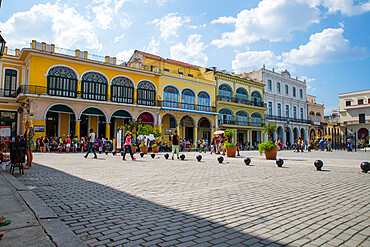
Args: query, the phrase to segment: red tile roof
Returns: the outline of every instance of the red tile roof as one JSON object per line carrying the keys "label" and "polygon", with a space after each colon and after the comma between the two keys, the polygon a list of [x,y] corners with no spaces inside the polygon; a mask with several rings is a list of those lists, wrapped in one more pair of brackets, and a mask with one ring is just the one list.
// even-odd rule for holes
{"label": "red tile roof", "polygon": [[184,67],[195,69],[197,70],[199,67],[200,66],[193,65],[186,63],[171,59],[163,59],[162,57],[155,55],[140,51],[136,50],[135,52],[136,52],[144,56],[145,57],[156,60],[173,64]]}

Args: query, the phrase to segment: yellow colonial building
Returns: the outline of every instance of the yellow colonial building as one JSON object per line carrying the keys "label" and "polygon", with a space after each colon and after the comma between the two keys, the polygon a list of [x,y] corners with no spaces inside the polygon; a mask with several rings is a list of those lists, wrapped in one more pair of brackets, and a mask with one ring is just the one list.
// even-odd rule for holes
{"label": "yellow colonial building", "polygon": [[255,81],[249,78],[244,74],[238,75],[229,74],[225,72],[216,72],[217,111],[219,114],[219,125],[220,129],[225,129],[227,128],[236,129],[234,140],[238,142],[250,142],[251,147],[264,141],[264,135],[262,135],[262,127],[264,124],[264,113],[267,109],[264,100],[264,88],[265,84]]}
{"label": "yellow colonial building", "polygon": [[198,138],[204,138],[210,140],[214,131],[217,127],[217,114],[215,104],[216,103],[215,90],[215,79],[213,71],[208,69],[174,60],[170,59],[165,59],[155,55],[139,51],[135,51],[129,62],[132,68],[142,69],[161,74],[158,84],[158,103],[162,106],[158,118],[158,124],[163,134],[163,141],[168,140],[170,134],[177,128],[180,137],[195,143]]}
{"label": "yellow colonial building", "polygon": [[93,128],[98,137],[113,138],[117,127],[122,125],[129,119],[141,119],[142,123],[157,126],[161,124],[161,107],[157,101],[160,73],[156,71],[148,71],[138,68],[131,67],[126,64],[117,64],[116,58],[106,57],[101,61],[91,59],[88,52],[77,50],[68,55],[62,52],[58,52],[54,45],[32,41],[29,48],[17,49],[12,53],[6,49],[3,57],[0,61],[1,89],[0,114],[2,125],[11,126],[11,135],[23,134],[23,120],[32,119],[35,126],[36,138],[40,136],[60,136],[64,139],[67,135],[86,136],[89,128]]}

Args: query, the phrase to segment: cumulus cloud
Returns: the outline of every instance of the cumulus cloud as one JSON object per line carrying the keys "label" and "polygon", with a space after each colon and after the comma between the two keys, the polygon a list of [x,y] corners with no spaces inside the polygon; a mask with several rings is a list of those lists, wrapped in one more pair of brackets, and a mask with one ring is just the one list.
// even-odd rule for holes
{"label": "cumulus cloud", "polygon": [[160,41],[156,39],[154,38],[156,37],[152,37],[150,42],[148,44],[144,49],[146,52],[154,54],[157,54],[159,50],[160,46]]}
{"label": "cumulus cloud", "polygon": [[331,13],[340,12],[348,16],[351,16],[360,15],[366,12],[370,11],[370,1],[363,2],[359,1],[349,0],[318,0],[318,4],[320,4],[328,9],[328,12]]}
{"label": "cumulus cloud", "polygon": [[118,60],[127,61],[130,59],[134,52],[134,49],[127,49],[129,50],[124,50],[116,54],[116,57]]}
{"label": "cumulus cloud", "polygon": [[117,36],[114,38],[114,43],[118,43],[120,41],[124,39],[125,35],[126,34],[121,34],[123,35]]}
{"label": "cumulus cloud", "polygon": [[153,24],[157,26],[161,32],[161,37],[166,41],[168,41],[169,37],[174,36],[178,37],[177,32],[177,30],[186,23],[190,22],[190,19],[186,17],[182,17],[177,14],[179,13],[168,13],[167,15],[159,19],[155,19],[149,23]]}
{"label": "cumulus cloud", "polygon": [[285,62],[288,63],[302,65],[310,65],[323,63],[327,62],[331,62],[349,60],[353,60],[365,58],[370,55],[366,48],[362,47],[351,47],[349,41],[343,37],[344,30],[341,28],[336,29],[328,28],[319,33],[314,34],[310,36],[310,40],[307,44],[299,46],[299,49],[292,49],[291,51],[283,53],[282,56]]}
{"label": "cumulus cloud", "polygon": [[175,45],[170,48],[170,55],[172,59],[178,60],[202,66],[205,66],[208,60],[208,58],[204,52],[205,48],[206,50],[206,45],[204,45],[204,43],[200,41],[201,39],[201,35],[199,34],[193,34],[188,37],[186,44],[180,43]]}
{"label": "cumulus cloud", "polygon": [[313,92],[317,90],[315,89],[317,88],[313,87],[313,83],[317,80],[314,78],[310,78],[306,76],[301,76],[299,79],[299,80],[304,81],[306,81],[307,89],[309,92]]}
{"label": "cumulus cloud", "polygon": [[211,24],[215,24],[217,23],[224,24],[235,23],[237,20],[237,18],[231,17],[221,16],[223,17],[219,17],[218,19],[212,21]]}
{"label": "cumulus cloud", "polygon": [[12,15],[6,22],[2,23],[0,21],[0,28],[7,41],[10,46],[28,46],[31,40],[35,39],[39,41],[44,41],[50,43],[54,43],[58,46],[75,48],[80,47],[94,49],[100,49],[101,45],[98,40],[93,23],[89,21],[78,13],[73,7],[69,7],[58,2],[54,4],[49,3],[34,5],[30,10],[23,12],[18,12]]}
{"label": "cumulus cloud", "polygon": [[[305,29],[312,24],[319,22],[319,18],[320,10],[310,2],[301,0],[262,0],[256,8],[241,11],[237,16],[235,20],[235,30],[232,32],[227,32],[222,34],[222,39],[217,39],[212,41],[212,44],[218,47],[231,46],[236,46],[248,43],[252,43],[264,39],[274,42],[277,41],[288,40],[292,38],[292,31]],[[226,20],[231,21],[232,19],[226,17],[213,21],[219,23],[225,22]]]}

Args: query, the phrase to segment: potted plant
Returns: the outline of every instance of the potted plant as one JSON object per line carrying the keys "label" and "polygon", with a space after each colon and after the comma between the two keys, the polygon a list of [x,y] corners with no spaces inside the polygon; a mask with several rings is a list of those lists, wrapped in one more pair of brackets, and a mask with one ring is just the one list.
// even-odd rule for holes
{"label": "potted plant", "polygon": [[155,142],[152,146],[152,152],[154,153],[158,153],[159,151],[159,147]]}
{"label": "potted plant", "polygon": [[232,140],[233,134],[234,136],[235,130],[233,129],[226,129],[224,132],[224,136],[225,134],[228,138],[229,137],[230,142],[226,141],[223,146],[226,150],[227,157],[235,157],[236,153],[236,147],[233,143]]}
{"label": "potted plant", "polygon": [[260,154],[265,153],[266,160],[267,159],[269,159],[276,160],[277,152],[277,147],[275,143],[271,141],[269,141],[259,144],[258,151],[259,149]]}
{"label": "potted plant", "polygon": [[265,153],[266,160],[267,159],[271,159],[276,160],[277,153],[278,149],[276,145],[273,141],[273,135],[276,131],[276,124],[267,124],[263,126],[263,134],[267,134],[268,136],[269,141],[259,144],[258,151],[259,149],[260,154]]}
{"label": "potted plant", "polygon": [[141,152],[145,154],[149,153],[148,152],[148,146],[142,143],[142,144],[139,145],[140,151]]}
{"label": "potted plant", "polygon": [[137,150],[137,146],[133,143],[131,144],[132,152],[135,153],[136,153]]}

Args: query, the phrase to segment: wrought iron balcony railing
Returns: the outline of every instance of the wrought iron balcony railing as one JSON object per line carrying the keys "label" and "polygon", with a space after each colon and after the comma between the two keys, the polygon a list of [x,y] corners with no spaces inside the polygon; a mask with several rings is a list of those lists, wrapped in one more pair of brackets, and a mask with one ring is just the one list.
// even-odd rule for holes
{"label": "wrought iron balcony railing", "polygon": [[0,89],[0,97],[13,97],[13,98],[17,97],[17,92],[16,90],[6,89]]}
{"label": "wrought iron balcony railing", "polygon": [[266,103],[265,103],[262,101],[253,101],[241,98],[242,97],[234,97],[222,95],[218,95],[217,98],[218,102],[219,101],[231,102],[240,104],[256,106],[261,107],[267,107]]}
{"label": "wrought iron balcony railing", "polygon": [[266,123],[260,122],[256,122],[242,121],[238,120],[224,119],[220,119],[219,121],[219,125],[223,125],[223,124],[227,125],[231,125],[246,126],[261,127]]}
{"label": "wrought iron balcony railing", "polygon": [[289,118],[289,122],[302,123],[312,124],[313,123],[309,120],[305,119],[291,118],[280,116],[270,115],[266,115],[266,119],[271,120],[287,122]]}
{"label": "wrought iron balcony railing", "polygon": [[365,124],[369,124],[370,122],[370,120],[360,120],[362,121],[358,120],[353,120],[355,121],[345,121],[342,123],[341,124],[346,125],[350,125]]}
{"label": "wrought iron balcony railing", "polygon": [[216,112],[216,107],[213,106],[187,103],[170,101],[159,101],[161,102],[161,106],[164,107],[180,109],[189,110],[201,111],[210,112]]}

